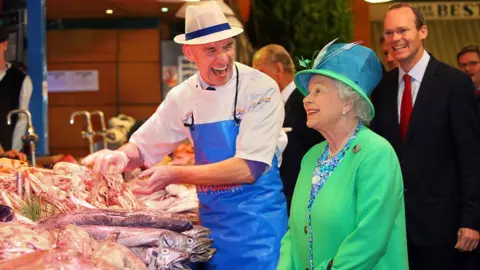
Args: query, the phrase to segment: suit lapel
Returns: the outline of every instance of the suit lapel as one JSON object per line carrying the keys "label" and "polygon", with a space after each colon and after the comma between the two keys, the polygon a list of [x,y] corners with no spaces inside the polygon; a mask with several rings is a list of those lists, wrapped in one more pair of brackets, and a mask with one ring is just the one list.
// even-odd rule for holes
{"label": "suit lapel", "polygon": [[400,133],[400,128],[398,120],[399,119],[398,108],[398,93],[399,85],[398,81],[399,73],[399,69],[398,68],[386,74],[386,81],[386,85],[393,88],[388,89],[389,92],[387,104],[391,104],[388,107],[388,114],[391,119],[392,127],[391,127],[394,131],[395,137],[392,143],[394,147],[399,151],[402,147],[402,141]]}
{"label": "suit lapel", "polygon": [[[285,119],[289,119],[288,118],[293,109],[294,105],[294,104],[299,98],[303,98],[303,95],[296,89],[295,89],[287,100],[287,101],[285,104]],[[297,96],[300,95],[300,97]]]}
{"label": "suit lapel", "polygon": [[434,75],[435,77],[435,72],[439,63],[436,59],[431,56],[426,70],[418,91],[417,97],[414,104],[408,128],[404,145],[406,147],[416,127],[420,121],[422,113],[422,111],[426,108],[431,95],[435,92],[435,82]]}

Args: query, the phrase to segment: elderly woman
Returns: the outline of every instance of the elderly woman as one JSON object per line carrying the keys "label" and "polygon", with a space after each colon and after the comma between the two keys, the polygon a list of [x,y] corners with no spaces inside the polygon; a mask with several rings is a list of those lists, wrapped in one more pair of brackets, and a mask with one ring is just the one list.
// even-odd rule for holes
{"label": "elderly woman", "polygon": [[389,269],[408,269],[403,187],[401,172],[398,159],[391,145],[384,139],[364,126],[374,117],[374,108],[368,97],[382,77],[382,68],[376,56],[370,49],[352,43],[330,45],[322,50],[310,69],[298,72],[295,77],[296,86],[305,95],[304,106],[308,116],[306,125],[320,132],[327,140],[310,149],[304,157],[293,197],[288,231],[282,240],[281,253],[278,269]]}

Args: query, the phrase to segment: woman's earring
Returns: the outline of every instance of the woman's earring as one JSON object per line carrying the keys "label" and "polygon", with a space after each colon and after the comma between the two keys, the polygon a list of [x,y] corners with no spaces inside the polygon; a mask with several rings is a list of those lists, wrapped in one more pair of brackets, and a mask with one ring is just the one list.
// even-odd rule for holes
{"label": "woman's earring", "polygon": [[343,111],[342,114],[344,116],[347,114]]}

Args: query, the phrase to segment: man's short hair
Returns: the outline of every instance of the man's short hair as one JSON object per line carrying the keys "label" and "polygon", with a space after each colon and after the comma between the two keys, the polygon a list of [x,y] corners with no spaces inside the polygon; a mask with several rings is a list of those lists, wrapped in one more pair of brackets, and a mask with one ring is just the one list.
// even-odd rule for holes
{"label": "man's short hair", "polygon": [[466,45],[468,46],[464,46],[457,54],[457,62],[458,62],[460,57],[465,54],[469,52],[475,52],[480,58],[480,50],[479,46],[475,45]]}
{"label": "man's short hair", "polygon": [[397,3],[390,6],[388,10],[391,11],[389,10],[404,8],[410,8],[414,14],[415,16],[415,24],[418,31],[422,26],[426,25],[426,21],[423,14],[418,8],[414,7],[411,5],[406,3],[400,2],[401,3]]}
{"label": "man's short hair", "polygon": [[265,54],[264,61],[267,60],[270,64],[278,63],[282,64],[283,67],[286,73],[287,72],[293,74],[296,72],[295,66],[293,61],[290,55],[283,46],[275,44],[270,44],[260,49],[261,51],[265,51]]}

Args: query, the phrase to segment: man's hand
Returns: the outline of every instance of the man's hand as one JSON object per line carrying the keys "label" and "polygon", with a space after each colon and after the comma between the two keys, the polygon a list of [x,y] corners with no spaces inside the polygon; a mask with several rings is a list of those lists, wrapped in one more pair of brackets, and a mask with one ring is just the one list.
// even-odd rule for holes
{"label": "man's hand", "polygon": [[82,165],[89,167],[93,166],[93,171],[102,175],[123,173],[128,164],[129,160],[126,154],[120,151],[114,151],[107,149],[105,149],[94,153],[88,156],[81,161]]}
{"label": "man's hand", "polygon": [[468,228],[460,228],[458,232],[458,240],[455,246],[455,248],[462,252],[472,251],[476,249],[478,245],[480,236],[478,231]]}
{"label": "man's hand", "polygon": [[160,190],[162,190],[168,185],[175,181],[176,175],[176,170],[179,169],[179,166],[157,166],[147,170],[143,172],[136,178],[140,178],[139,179],[148,177],[149,179],[146,181],[137,181],[136,184],[141,186],[141,187],[133,190],[133,193],[138,194],[149,195]]}
{"label": "man's hand", "polygon": [[14,150],[9,150],[11,151],[7,151],[1,154],[0,153],[0,157],[2,157],[12,159],[17,159],[21,161],[26,161],[27,159],[26,155],[18,151]]}

